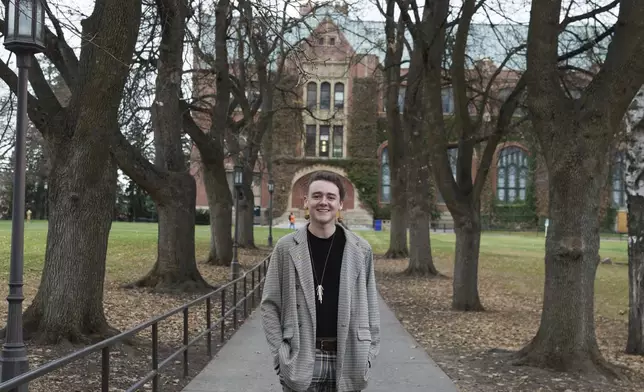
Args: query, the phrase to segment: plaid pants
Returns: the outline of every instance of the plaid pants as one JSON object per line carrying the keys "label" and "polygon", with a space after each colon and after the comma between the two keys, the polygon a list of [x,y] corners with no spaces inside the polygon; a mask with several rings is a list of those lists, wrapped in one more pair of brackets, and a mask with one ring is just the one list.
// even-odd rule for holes
{"label": "plaid pants", "polygon": [[[304,392],[336,392],[336,363],[337,357],[335,352],[324,351],[316,349],[315,359],[312,382],[309,388]],[[280,380],[284,392],[299,392],[293,390],[288,387]]]}

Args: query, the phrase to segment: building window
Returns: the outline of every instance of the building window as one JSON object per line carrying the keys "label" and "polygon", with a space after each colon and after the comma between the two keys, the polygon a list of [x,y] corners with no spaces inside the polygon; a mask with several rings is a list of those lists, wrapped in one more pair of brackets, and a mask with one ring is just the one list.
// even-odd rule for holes
{"label": "building window", "polygon": [[340,110],[344,108],[344,84],[342,83],[336,83],[334,87],[334,103],[335,109]]}
{"label": "building window", "polygon": [[626,208],[627,201],[625,187],[625,170],[626,166],[625,155],[623,151],[617,153],[614,159],[611,176],[612,192],[612,201],[613,207],[621,209]]}
{"label": "building window", "polygon": [[316,108],[317,104],[317,84],[314,82],[309,82],[307,86],[307,107],[312,110]]}
{"label": "building window", "polygon": [[316,156],[316,125],[307,125],[306,128],[305,152],[305,156],[312,157]]}
{"label": "building window", "polygon": [[338,126],[333,126],[333,158],[342,158],[343,154],[343,126],[342,125]]}
{"label": "building window", "polygon": [[507,147],[501,150],[497,161],[497,201],[504,203],[511,203],[522,202],[526,200],[526,194],[528,165],[526,152],[520,148],[512,146],[513,147]]}
{"label": "building window", "polygon": [[335,38],[331,37],[330,39],[329,37],[329,45],[331,46],[335,45]]}
{"label": "building window", "polygon": [[386,147],[381,150],[381,192],[380,203],[391,203],[391,185],[390,168],[388,156],[388,150]]}
{"label": "building window", "polygon": [[330,108],[330,83],[326,82],[323,82],[320,87],[320,109],[325,110],[331,109]]}
{"label": "building window", "polygon": [[322,37],[320,38],[318,38],[318,44],[319,46],[323,46],[324,44],[324,38]]}
{"label": "building window", "polygon": [[453,91],[452,87],[442,88],[442,103],[443,113],[446,114],[451,114],[454,112]]}
{"label": "building window", "polygon": [[321,125],[319,135],[319,157],[327,157],[329,156],[330,128],[328,125]]}

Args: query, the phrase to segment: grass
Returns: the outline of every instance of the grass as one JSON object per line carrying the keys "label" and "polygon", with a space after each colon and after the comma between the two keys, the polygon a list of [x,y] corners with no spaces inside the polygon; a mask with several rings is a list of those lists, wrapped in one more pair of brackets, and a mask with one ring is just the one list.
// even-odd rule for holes
{"label": "grass", "polygon": [[[544,262],[544,234],[484,232],[481,239],[480,273],[494,273],[505,286],[518,294],[529,295],[543,292]],[[107,258],[107,275],[115,281],[124,281],[147,272],[156,258],[157,224],[114,222],[110,234]],[[596,285],[596,295],[598,312],[612,318],[620,315],[628,306],[628,276],[626,267],[618,265],[601,265],[598,270]],[[25,278],[39,278],[45,253],[47,226],[46,221],[33,221],[25,226]],[[455,238],[452,233],[431,233],[432,250],[437,267],[441,270],[449,270],[452,266]],[[0,275],[8,280],[10,253],[11,221],[0,221]],[[627,263],[627,242],[605,237],[601,243],[600,253],[602,258],[609,257],[615,262]],[[358,234],[370,242],[376,254],[382,254],[388,249],[389,232],[359,231]],[[204,260],[208,255],[210,231],[208,226],[197,226],[195,236],[197,260]],[[268,229],[264,227],[255,227],[255,239],[258,246],[267,246]],[[273,232],[274,242],[291,230],[275,228]]]}
{"label": "grass", "polygon": [[[386,260],[379,256],[376,265],[379,289],[404,325],[462,388],[463,379],[471,380],[474,387],[463,391],[488,392],[482,387],[484,380],[514,382],[518,377],[512,372],[489,369],[480,371],[481,377],[476,376],[476,364],[467,360],[460,363],[452,358],[465,358],[492,347],[518,348],[534,335],[540,315],[544,276],[544,234],[487,232],[482,235],[479,274],[479,283],[481,299],[488,312],[463,313],[450,311],[451,285],[450,280],[432,280],[402,277],[398,273],[406,267],[406,260]],[[157,224],[114,222],[109,239],[104,306],[109,323],[122,331],[188,301],[191,297],[160,295],[143,291],[121,290],[120,285],[142,276],[151,268],[156,258]],[[633,360],[623,355],[628,304],[628,275],[626,265],[602,265],[598,268],[596,286],[597,333],[602,350],[613,362],[633,365]],[[37,289],[44,258],[47,233],[47,222],[33,221],[25,226],[25,307],[29,304]],[[437,269],[448,276],[452,274],[455,239],[453,233],[431,233],[432,252]],[[132,372],[120,372],[116,381],[125,386],[149,368],[147,353],[142,353],[123,362],[120,366]],[[11,221],[0,221],[0,277],[8,281],[11,235]],[[619,263],[627,263],[627,242],[608,237],[602,240],[600,252],[602,258],[608,257]],[[383,254],[388,248],[389,232],[358,231],[372,246],[376,254]],[[205,260],[208,255],[210,234],[208,226],[197,226],[195,235],[197,260]],[[67,351],[30,346],[30,362],[36,365],[60,356]],[[223,283],[228,277],[229,269],[198,263],[199,269],[210,283]],[[267,253],[266,247],[258,252],[240,252],[240,260],[246,267],[257,262]],[[61,392],[69,389],[69,380],[59,388],[52,387],[50,378],[45,378],[41,384],[33,385],[35,391]],[[180,319],[163,334],[163,342],[180,339]],[[85,364],[65,370],[68,377],[76,377],[81,390]],[[258,246],[267,246],[268,228],[255,227],[255,239]],[[273,229],[274,242],[289,233],[289,229]],[[199,310],[191,313],[191,323],[203,324]],[[490,374],[505,374],[506,380],[489,379]],[[6,296],[7,289],[5,284],[0,290],[0,296]],[[170,391],[178,392],[182,386],[178,383]],[[4,318],[6,309],[0,309],[0,318]],[[498,391],[495,383],[489,390]],[[168,381],[178,378],[169,374]]]}

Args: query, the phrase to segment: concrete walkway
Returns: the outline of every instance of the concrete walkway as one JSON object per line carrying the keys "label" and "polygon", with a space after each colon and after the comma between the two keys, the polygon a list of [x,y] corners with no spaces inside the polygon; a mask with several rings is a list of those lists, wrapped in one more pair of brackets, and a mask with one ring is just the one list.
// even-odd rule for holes
{"label": "concrete walkway", "polygon": [[[209,365],[188,384],[182,392],[282,392],[281,386],[272,368],[272,361],[261,325],[259,307],[222,348]],[[381,350],[373,366],[368,387],[365,392],[457,392],[456,388],[452,382],[417,344],[402,326],[380,297],[381,327]]]}

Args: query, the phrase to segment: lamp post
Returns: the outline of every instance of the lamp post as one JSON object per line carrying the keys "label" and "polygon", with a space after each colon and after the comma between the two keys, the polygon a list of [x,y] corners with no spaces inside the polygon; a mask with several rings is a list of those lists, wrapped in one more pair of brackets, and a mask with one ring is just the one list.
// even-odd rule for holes
{"label": "lamp post", "polygon": [[273,212],[273,201],[274,183],[272,179],[269,179],[268,183],[269,201],[269,228],[268,243],[269,247],[273,246],[272,226]]}
{"label": "lamp post", "polygon": [[231,270],[232,280],[238,279],[240,271],[240,266],[238,260],[238,246],[239,224],[239,200],[242,196],[243,174],[243,166],[237,164],[234,168],[234,187],[236,192],[235,203],[235,223],[233,251],[233,259],[231,265]]}
{"label": "lamp post", "polygon": [[[31,55],[44,50],[45,27],[44,23],[45,7],[44,0],[14,0],[7,2],[5,20],[6,26],[4,44],[6,49],[16,54],[18,71],[16,136],[15,153],[16,157],[14,175],[11,250],[7,321],[5,335],[5,340],[0,357],[2,381],[7,381],[27,371],[29,367],[26,348],[23,339],[22,305],[23,301],[24,231],[25,206],[26,144],[28,81],[28,71],[31,64]],[[21,392],[29,390],[26,384],[14,390]]]}

